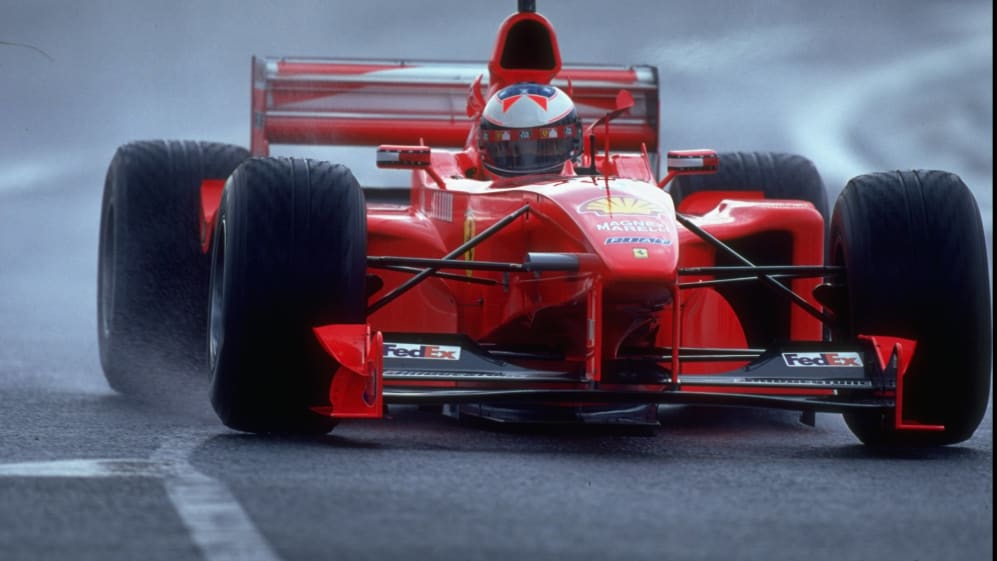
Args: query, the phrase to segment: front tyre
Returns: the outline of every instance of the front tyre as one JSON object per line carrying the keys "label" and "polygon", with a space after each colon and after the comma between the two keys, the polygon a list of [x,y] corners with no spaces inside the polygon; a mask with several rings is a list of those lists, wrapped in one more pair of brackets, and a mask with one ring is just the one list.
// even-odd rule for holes
{"label": "front tyre", "polygon": [[334,428],[335,420],[312,412],[314,406],[328,405],[328,392],[336,365],[321,348],[311,329],[318,325],[366,322],[366,219],[363,192],[351,172],[343,166],[309,160],[278,158],[255,158],[237,168],[225,190],[214,233],[210,288],[209,354],[212,374],[211,402],[223,424],[240,431],[323,434]]}
{"label": "front tyre", "polygon": [[896,431],[891,414],[845,413],[846,424],[861,441],[872,446],[936,446],[957,443],[970,438],[982,419],[988,403],[992,336],[988,259],[980,213],[973,195],[960,178],[948,172],[919,170],[862,175],[851,180],[836,201],[831,223],[830,264],[846,267],[848,303],[834,338],[848,340],[860,335],[892,335],[917,340],[916,350],[904,381],[904,417],[926,424],[945,425],[943,432]]}

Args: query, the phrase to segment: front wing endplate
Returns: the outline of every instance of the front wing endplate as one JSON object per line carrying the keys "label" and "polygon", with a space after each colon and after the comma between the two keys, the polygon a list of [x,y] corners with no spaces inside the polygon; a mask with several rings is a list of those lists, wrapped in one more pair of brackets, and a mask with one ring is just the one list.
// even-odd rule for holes
{"label": "front wing endplate", "polygon": [[315,412],[337,418],[383,418],[383,339],[380,332],[372,333],[368,324],[337,324],[317,327],[313,329],[318,340],[326,351],[339,365],[333,376],[329,391],[329,406],[312,407]]}

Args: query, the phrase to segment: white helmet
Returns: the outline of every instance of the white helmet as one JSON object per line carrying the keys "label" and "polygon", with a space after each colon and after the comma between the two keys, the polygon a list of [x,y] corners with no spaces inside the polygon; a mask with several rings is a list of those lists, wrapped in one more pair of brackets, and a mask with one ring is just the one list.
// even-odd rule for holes
{"label": "white helmet", "polygon": [[483,165],[492,172],[501,175],[517,175],[547,173],[557,173],[567,160],[574,160],[580,153],[582,131],[574,103],[562,90],[552,86],[533,83],[520,83],[500,89],[488,102],[483,110],[479,134],[479,147]]}

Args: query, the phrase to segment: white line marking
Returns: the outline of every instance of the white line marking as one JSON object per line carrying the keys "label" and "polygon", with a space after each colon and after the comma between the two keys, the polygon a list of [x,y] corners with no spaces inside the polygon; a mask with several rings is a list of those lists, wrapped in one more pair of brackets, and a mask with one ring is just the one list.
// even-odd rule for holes
{"label": "white line marking", "polygon": [[222,483],[199,472],[187,461],[191,452],[203,441],[205,434],[192,431],[173,435],[165,441],[150,459],[174,466],[174,471],[166,480],[166,489],[169,497],[192,537],[208,561],[276,561],[280,559],[256,528],[237,500]]}
{"label": "white line marking", "polygon": [[116,459],[75,459],[44,462],[35,462],[0,464],[0,477],[74,478],[137,477],[164,478],[169,470],[167,466],[146,460]]}
{"label": "white line marking", "polygon": [[196,470],[188,461],[190,453],[208,436],[202,432],[186,431],[171,436],[154,452],[150,459],[80,459],[0,464],[0,477],[82,478],[141,477],[162,479],[169,498],[184,525],[207,561],[280,561],[279,557],[259,532],[239,503],[224,484]]}

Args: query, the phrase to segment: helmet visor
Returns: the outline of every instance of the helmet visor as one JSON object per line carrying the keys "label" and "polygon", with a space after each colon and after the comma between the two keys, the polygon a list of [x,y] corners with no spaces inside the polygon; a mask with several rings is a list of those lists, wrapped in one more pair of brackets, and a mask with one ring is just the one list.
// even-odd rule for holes
{"label": "helmet visor", "polygon": [[488,166],[498,172],[509,174],[520,174],[556,172],[563,166],[564,162],[575,157],[577,132],[572,125],[566,126],[551,126],[526,129],[513,129],[483,130],[483,160]]}

